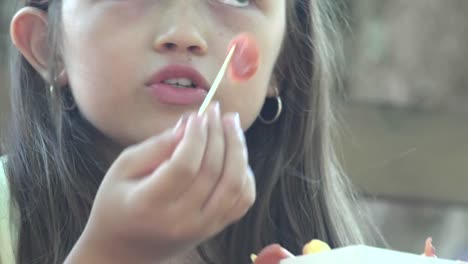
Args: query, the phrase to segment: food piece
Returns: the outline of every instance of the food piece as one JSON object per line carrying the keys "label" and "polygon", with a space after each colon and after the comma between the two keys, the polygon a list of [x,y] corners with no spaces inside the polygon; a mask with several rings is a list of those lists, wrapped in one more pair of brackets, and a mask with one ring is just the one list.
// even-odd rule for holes
{"label": "food piece", "polygon": [[250,257],[252,262],[254,263],[257,257],[257,255],[253,254],[252,253]]}
{"label": "food piece", "polygon": [[434,245],[433,247],[432,242],[432,237],[430,237],[426,239],[425,243],[425,247],[424,254],[422,255],[429,257],[436,257]]}
{"label": "food piece", "polygon": [[331,249],[329,246],[329,245],[322,241],[315,239],[307,243],[303,248],[303,254],[305,255],[322,252],[326,251],[330,251]]}
{"label": "food piece", "polygon": [[[279,245],[277,244],[273,244],[266,247],[260,252],[258,256],[252,253],[250,257],[254,264],[279,264],[280,261],[284,259],[294,257],[291,253]],[[327,251],[329,251],[332,249],[326,243],[319,240],[313,240],[306,244],[303,248],[303,254],[305,255],[310,254]]]}
{"label": "food piece", "polygon": [[254,38],[251,34],[246,33],[242,33],[234,38],[229,45],[229,49],[235,45],[236,47],[229,69],[229,74],[232,80],[240,82],[245,81],[251,78],[257,72],[259,64],[259,59],[260,55],[258,46]]}
{"label": "food piece", "polygon": [[256,256],[252,253],[251,258],[253,260],[254,264],[279,264],[281,260],[292,257],[294,257],[291,253],[277,244],[273,244],[266,247]]}

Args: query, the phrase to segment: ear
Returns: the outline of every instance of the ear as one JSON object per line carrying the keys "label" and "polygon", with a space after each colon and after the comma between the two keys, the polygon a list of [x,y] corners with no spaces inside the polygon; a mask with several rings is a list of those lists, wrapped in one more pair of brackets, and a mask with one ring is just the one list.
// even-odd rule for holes
{"label": "ear", "polygon": [[32,7],[24,7],[16,13],[12,20],[10,27],[10,34],[13,43],[31,65],[46,81],[51,82],[50,75],[48,69],[48,45],[47,41],[48,29],[48,24],[47,13],[39,9]]}

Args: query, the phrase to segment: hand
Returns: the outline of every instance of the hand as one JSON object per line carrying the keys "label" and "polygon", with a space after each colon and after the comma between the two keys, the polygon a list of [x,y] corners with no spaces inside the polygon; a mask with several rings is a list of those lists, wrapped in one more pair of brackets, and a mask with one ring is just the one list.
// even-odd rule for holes
{"label": "hand", "polygon": [[140,144],[127,148],[115,161],[107,173],[99,189],[85,230],[69,256],[67,263],[92,263],[86,260],[93,259],[94,263],[154,263],[168,258],[190,248],[211,237],[242,217],[252,205],[256,196],[254,178],[252,171],[248,164],[248,156],[244,135],[239,123],[238,115],[230,114],[221,117],[219,107],[211,106],[207,114],[200,116],[193,114],[186,120],[181,121],[178,128],[149,139]]}
{"label": "hand", "polygon": [[294,257],[291,253],[277,244],[273,244],[264,248],[258,255],[255,260],[253,264],[279,264],[281,260],[292,257]]}

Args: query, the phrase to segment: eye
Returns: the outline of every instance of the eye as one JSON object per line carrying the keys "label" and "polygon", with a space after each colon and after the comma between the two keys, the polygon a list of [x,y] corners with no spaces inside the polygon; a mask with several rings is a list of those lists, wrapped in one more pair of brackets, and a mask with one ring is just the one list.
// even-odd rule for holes
{"label": "eye", "polygon": [[216,0],[224,4],[231,5],[237,7],[248,7],[251,1],[252,0]]}

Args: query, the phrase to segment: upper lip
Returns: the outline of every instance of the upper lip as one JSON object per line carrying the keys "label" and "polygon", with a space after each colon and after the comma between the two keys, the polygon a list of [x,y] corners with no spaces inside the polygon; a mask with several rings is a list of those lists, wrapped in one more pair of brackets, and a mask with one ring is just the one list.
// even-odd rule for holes
{"label": "upper lip", "polygon": [[164,82],[166,80],[178,78],[187,78],[193,81],[196,87],[206,90],[209,90],[209,85],[206,79],[195,69],[193,67],[181,65],[169,65],[154,74],[147,83],[148,86]]}

